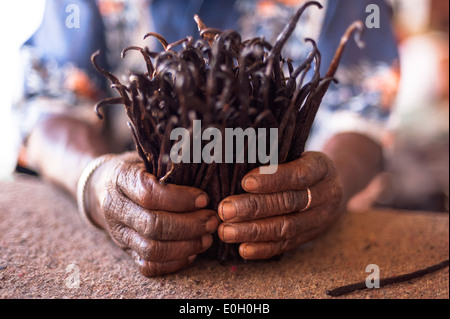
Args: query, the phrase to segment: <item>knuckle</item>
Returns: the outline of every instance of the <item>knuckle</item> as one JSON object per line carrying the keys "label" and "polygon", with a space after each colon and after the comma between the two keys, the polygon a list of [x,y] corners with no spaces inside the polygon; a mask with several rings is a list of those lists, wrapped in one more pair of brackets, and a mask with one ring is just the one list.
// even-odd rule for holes
{"label": "knuckle", "polygon": [[335,204],[340,202],[343,196],[343,191],[342,186],[339,180],[337,178],[335,179],[330,179],[327,185],[326,189],[326,193],[330,203]]}
{"label": "knuckle", "polygon": [[129,171],[129,165],[128,165],[121,161],[120,161],[113,167],[111,176],[108,182],[108,186],[114,188],[120,189],[119,185],[124,184],[125,179],[126,179],[128,174],[125,173]]}
{"label": "knuckle", "polygon": [[244,209],[239,209],[240,203],[241,202],[236,202],[237,209],[239,216],[245,218],[251,216],[258,216],[262,215],[262,213],[260,209],[261,205],[260,204],[262,200],[263,197],[261,195],[257,194],[258,195],[247,197],[245,201],[244,202]]}
{"label": "knuckle", "polygon": [[323,153],[319,153],[320,155],[320,160],[321,166],[325,176],[333,176],[337,174],[337,171],[333,161],[330,157]]}
{"label": "knuckle", "polygon": [[295,237],[295,230],[294,223],[293,219],[289,216],[283,216],[285,217],[281,219],[281,224],[280,239],[283,240],[287,240]]}
{"label": "knuckle", "polygon": [[132,231],[124,226],[123,225],[119,225],[121,226],[117,227],[117,233],[119,237],[128,247],[130,247],[134,246],[133,237]]}
{"label": "knuckle", "polygon": [[109,229],[109,233],[112,238],[119,240],[119,238],[118,233],[119,233],[118,229],[119,227],[117,223],[113,222],[108,222]]}
{"label": "knuckle", "polygon": [[101,202],[101,210],[102,210],[104,214],[106,219],[108,220],[112,219],[112,214],[114,211],[115,204],[114,203],[114,195],[113,197],[110,191],[108,191],[107,190],[106,195]]}
{"label": "knuckle", "polygon": [[[154,198],[155,188],[154,181],[145,174],[147,174],[144,168],[137,164],[131,163],[122,163],[118,164],[115,170],[115,182],[112,184],[120,191],[125,193],[125,189],[129,192],[133,192],[137,200],[141,202],[145,201],[148,205],[152,205],[156,201],[158,201],[158,198]],[[152,196],[148,196],[148,194],[152,194]]]}
{"label": "knuckle", "polygon": [[134,180],[142,186],[141,188],[145,190],[147,192],[151,193],[155,192],[155,188],[154,179],[148,177],[147,172],[142,168],[140,168],[135,170],[135,175]]}
{"label": "knuckle", "polygon": [[279,193],[277,197],[276,195],[277,203],[277,208],[279,212],[291,212],[297,209],[298,209],[299,203],[299,198],[298,193],[290,191],[286,191],[288,192]]}
{"label": "knuckle", "polygon": [[149,241],[142,239],[141,239],[137,245],[141,256],[142,256],[142,258],[148,261],[154,261],[159,260],[158,256],[157,255],[158,250],[156,249],[158,245],[153,241]]}
{"label": "knuckle", "polygon": [[123,212],[125,204],[124,200],[120,198],[116,192],[110,189],[106,190],[106,194],[101,203],[101,209],[103,212],[107,220],[117,220],[120,212]]}
{"label": "knuckle", "polygon": [[306,180],[305,173],[305,167],[302,165],[297,165],[292,175],[292,178],[294,178],[294,183],[293,183],[297,189],[301,188],[305,183],[305,178]]}
{"label": "knuckle", "polygon": [[124,226],[118,223],[113,222],[109,222],[109,231],[112,238],[122,247],[130,247],[130,243],[129,236],[127,236],[127,232]]}
{"label": "knuckle", "polygon": [[140,215],[140,220],[139,222],[143,223],[143,235],[150,239],[156,239],[160,237],[162,232],[162,223],[160,222],[160,218],[155,214],[154,213],[143,210],[142,211]]}
{"label": "knuckle", "polygon": [[143,168],[139,172],[139,178],[140,188],[143,192],[140,197],[145,201],[148,207],[164,206],[167,199],[163,191],[167,191],[158,181],[154,176],[147,173]]}
{"label": "knuckle", "polygon": [[316,162],[313,161],[306,163],[305,168],[306,174],[307,174],[309,178],[308,180],[317,182],[318,181],[325,175],[323,167],[320,162]]}
{"label": "knuckle", "polygon": [[136,193],[137,197],[141,202],[145,200],[147,204],[151,206],[153,203],[153,196],[147,196],[148,193],[153,194],[153,184],[146,181],[145,176],[145,171],[135,166],[128,175],[129,182],[125,184],[132,188],[133,188]]}
{"label": "knuckle", "polygon": [[142,248],[143,249],[142,253],[144,258],[149,261],[156,262],[164,262],[170,260],[176,253],[172,250],[168,248],[172,247],[166,242],[155,240],[144,240]]}
{"label": "knuckle", "polygon": [[267,235],[267,230],[263,227],[259,227],[253,223],[250,223],[244,227],[236,227],[236,238],[240,241],[245,241],[249,240],[249,241],[256,238],[259,239],[264,239]]}
{"label": "knuckle", "polygon": [[305,173],[310,175],[311,180],[317,181],[320,180],[325,176],[329,174],[330,168],[334,166],[330,158],[326,154],[319,152],[309,152],[307,158],[308,159],[304,163]]}

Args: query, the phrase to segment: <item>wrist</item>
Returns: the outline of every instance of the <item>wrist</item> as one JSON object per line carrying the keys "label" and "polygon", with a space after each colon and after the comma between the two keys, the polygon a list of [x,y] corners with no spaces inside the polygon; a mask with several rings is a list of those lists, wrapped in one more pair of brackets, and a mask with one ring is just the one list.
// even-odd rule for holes
{"label": "wrist", "polygon": [[106,190],[106,182],[110,165],[109,165],[114,155],[103,155],[92,160],[85,168],[78,182],[78,187],[77,198],[79,211],[83,219],[88,223],[98,228],[102,229],[106,229],[106,223],[104,217],[101,213],[101,198],[104,198]]}

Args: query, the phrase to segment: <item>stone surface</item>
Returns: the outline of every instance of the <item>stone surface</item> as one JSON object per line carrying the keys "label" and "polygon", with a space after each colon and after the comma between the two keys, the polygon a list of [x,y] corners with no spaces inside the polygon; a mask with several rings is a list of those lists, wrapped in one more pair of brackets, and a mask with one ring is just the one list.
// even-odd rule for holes
{"label": "stone surface", "polygon": [[[365,280],[369,274],[365,272],[367,264],[379,265],[381,278],[407,273],[433,265],[449,258],[449,214],[403,212],[397,211],[372,211],[345,214],[329,232],[314,242],[286,254],[276,261],[220,263],[214,260],[198,259],[189,268],[174,274],[150,279],[141,276],[128,254],[117,248],[104,233],[86,226],[78,216],[76,205],[68,196],[52,186],[34,178],[18,176],[14,182],[0,182],[0,298],[232,298],[279,299],[328,298],[326,291],[344,285]],[[449,298],[449,272],[447,268],[422,278],[374,290],[357,291],[342,298]],[[79,274],[80,287],[71,288],[77,270]]]}

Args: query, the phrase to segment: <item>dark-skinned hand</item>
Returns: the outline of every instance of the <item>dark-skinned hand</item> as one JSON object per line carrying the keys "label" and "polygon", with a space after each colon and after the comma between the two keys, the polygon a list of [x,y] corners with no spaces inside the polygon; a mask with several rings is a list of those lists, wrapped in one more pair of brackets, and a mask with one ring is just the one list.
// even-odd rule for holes
{"label": "dark-skinned hand", "polygon": [[[331,160],[324,153],[310,152],[304,154],[300,159],[283,165],[279,165],[276,174],[265,175],[259,174],[259,168],[248,173],[242,180],[242,186],[247,193],[228,197],[221,202],[218,208],[219,216],[223,221],[218,230],[219,237],[226,243],[240,243],[239,250],[240,255],[246,260],[267,259],[283,253],[311,240],[328,228],[338,215],[342,192],[336,169]],[[309,187],[312,195],[311,205],[306,211],[302,211],[308,205],[308,196],[307,187]]]}
{"label": "dark-skinned hand", "polygon": [[[197,255],[208,249],[212,243],[211,233],[217,230],[218,222],[215,211],[203,209],[208,203],[207,195],[199,189],[160,183],[154,176],[146,172],[141,160],[136,154],[126,154],[117,157],[107,163],[93,176],[94,202],[98,224],[103,224],[115,242],[122,248],[131,252],[143,275],[150,277],[171,273],[187,267]],[[280,254],[312,239],[322,232],[336,219],[341,198],[341,189],[334,165],[328,157],[321,153],[306,153],[299,159],[288,164],[279,165],[277,172],[271,175],[259,175],[259,169],[254,170],[246,175],[242,181],[243,188],[249,193],[227,197],[221,202],[218,209],[219,217],[224,221],[218,229],[219,238],[228,243],[241,243],[239,250],[241,256],[245,259],[267,259]],[[312,203],[307,211],[302,211],[308,204],[307,187],[311,189]]]}
{"label": "dark-skinned hand", "polygon": [[106,163],[93,175],[91,188],[94,198],[91,202],[93,218],[106,230],[117,245],[131,253],[143,276],[152,277],[174,272],[186,267],[194,260],[196,256],[209,248],[213,241],[211,233],[217,230],[219,220],[215,211],[204,209],[208,204],[208,197],[203,191],[193,188],[160,183],[155,176],[147,173],[141,159],[135,154],[129,153],[114,158]]}

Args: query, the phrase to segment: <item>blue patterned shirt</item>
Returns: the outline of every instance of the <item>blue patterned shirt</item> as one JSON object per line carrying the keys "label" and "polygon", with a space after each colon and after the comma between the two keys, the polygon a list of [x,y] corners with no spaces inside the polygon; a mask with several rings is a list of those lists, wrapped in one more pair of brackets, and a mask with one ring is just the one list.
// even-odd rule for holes
{"label": "blue patterned shirt", "polygon": [[[117,74],[124,74],[125,70],[141,71],[144,66],[138,56],[120,60],[120,53],[123,48],[130,45],[149,46],[156,50],[157,42],[142,41],[143,35],[150,31],[162,34],[170,42],[199,33],[193,17],[197,13],[207,25],[215,28],[237,30],[246,38],[261,36],[273,44],[301,1],[294,7],[280,1],[260,0],[137,0],[133,1],[113,0],[47,0],[45,12],[41,26],[22,47],[23,76],[21,97],[14,106],[24,139],[38,122],[50,114],[72,112],[84,117],[85,109],[92,116],[92,105],[101,98],[108,95],[105,79],[91,66],[90,55],[99,49],[103,52],[101,65]],[[365,8],[370,4],[377,4],[380,9],[380,29],[367,29],[363,40],[367,46],[362,50],[350,41],[342,60],[337,76],[340,83],[332,86],[325,97],[315,123],[308,148],[319,150],[325,141],[336,133],[347,131],[359,132],[379,141],[383,136],[395,97],[398,80],[398,56],[396,44],[390,22],[390,9],[383,0],[323,0],[324,9],[311,8],[300,21],[295,32],[284,49],[283,56],[292,58],[296,66],[305,59],[311,48],[304,40],[307,36],[316,39],[323,58],[321,74],[325,74],[342,36],[349,25],[356,20],[365,21],[369,14]],[[67,22],[70,13],[65,9],[74,4],[79,10],[80,23],[79,28],[70,27]],[[115,129],[113,138],[118,141],[122,140],[124,148],[129,138],[125,130]]]}

